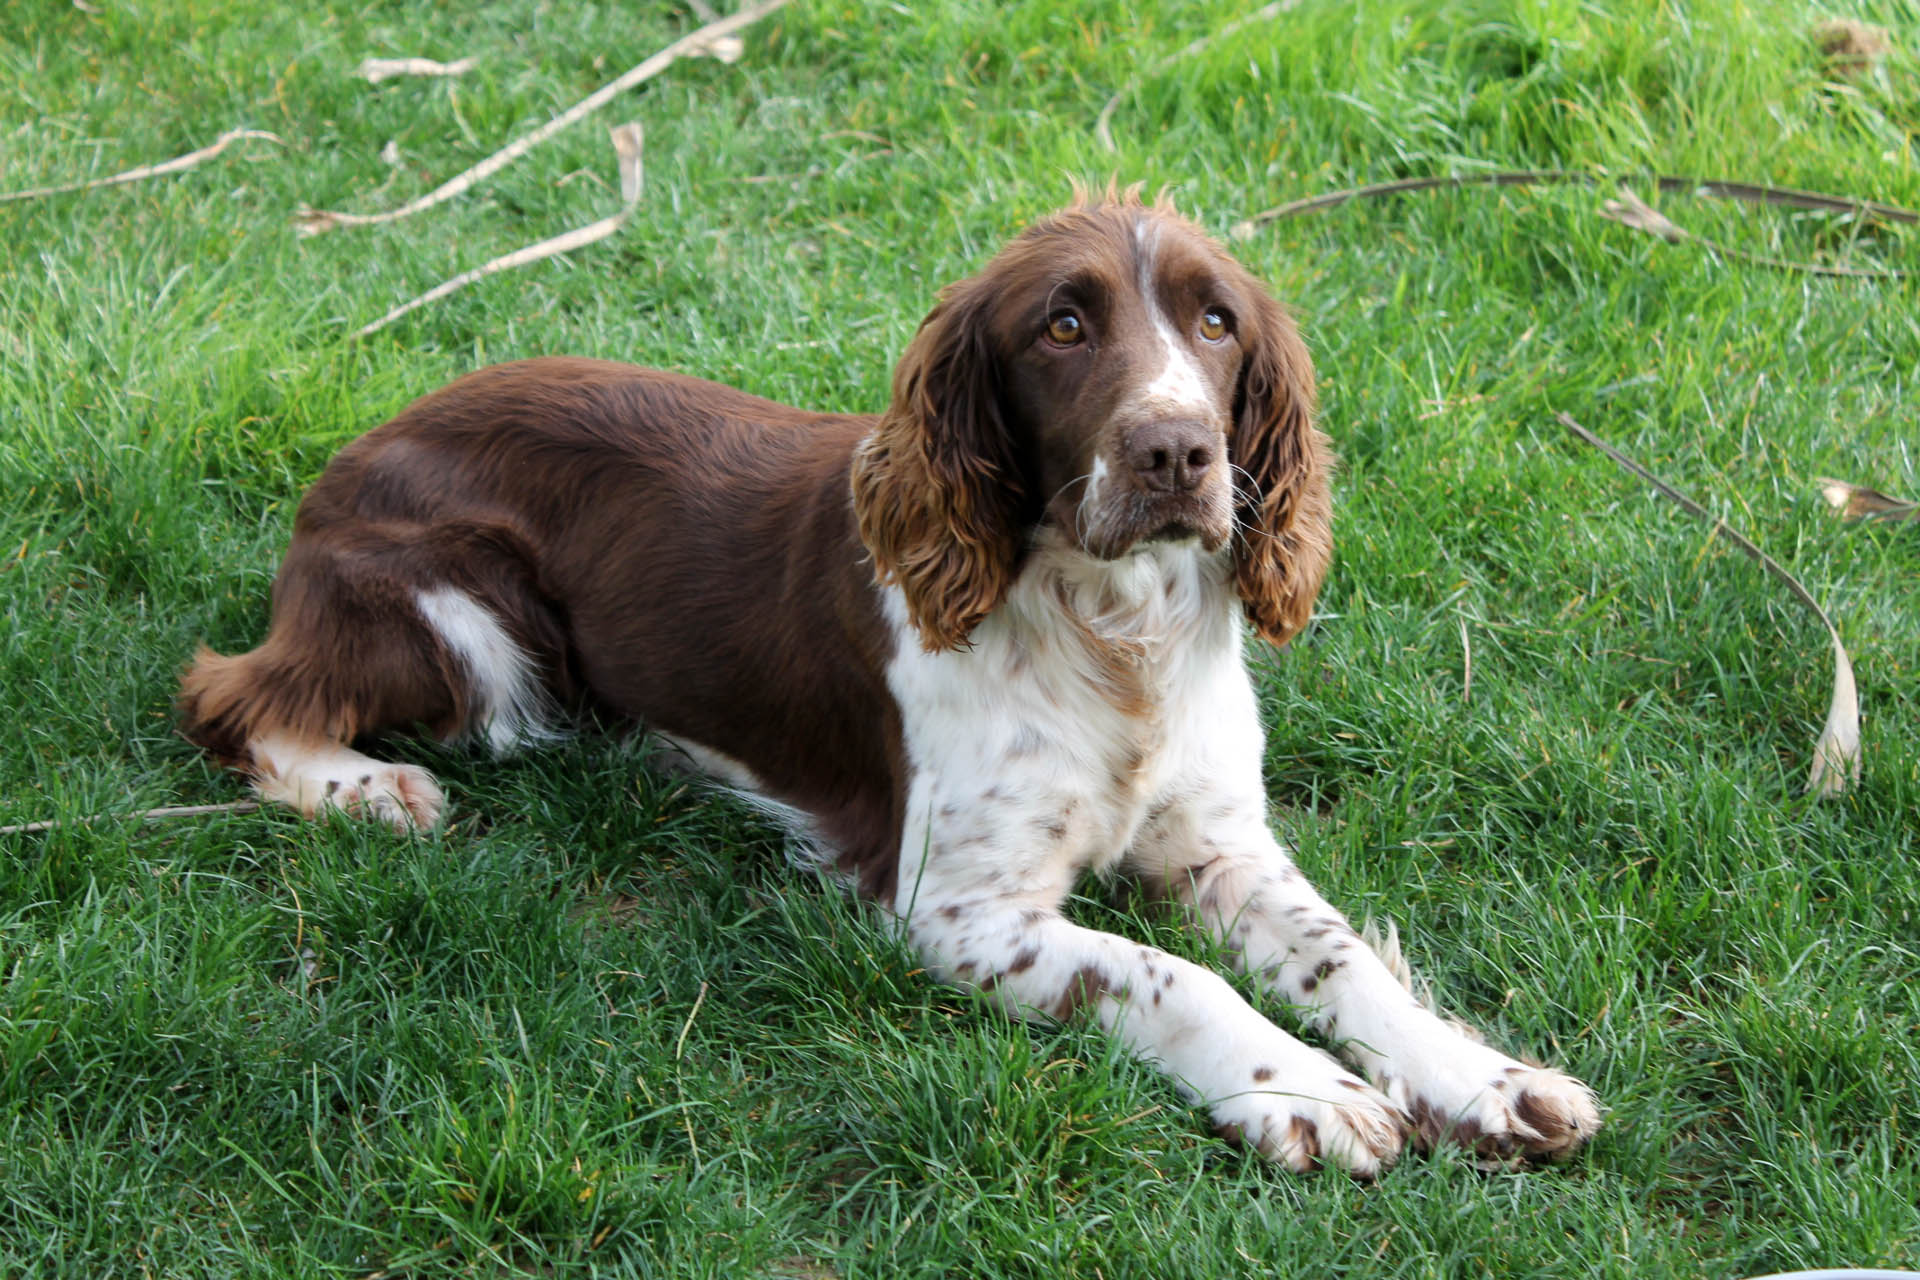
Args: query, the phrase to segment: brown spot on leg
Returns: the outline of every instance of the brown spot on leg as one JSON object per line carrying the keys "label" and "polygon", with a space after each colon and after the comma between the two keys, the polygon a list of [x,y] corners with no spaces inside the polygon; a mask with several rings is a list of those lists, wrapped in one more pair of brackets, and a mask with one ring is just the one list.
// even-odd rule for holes
{"label": "brown spot on leg", "polygon": [[1422,1151],[1431,1151],[1441,1141],[1448,1126],[1448,1118],[1423,1097],[1414,1097],[1408,1107],[1412,1123],[1414,1140]]}
{"label": "brown spot on leg", "polygon": [[1124,989],[1116,990],[1105,973],[1096,966],[1086,965],[1081,967],[1070,979],[1055,1003],[1052,1011],[1056,1017],[1064,1021],[1073,1017],[1082,1007],[1095,1002],[1106,994],[1124,1000]]}
{"label": "brown spot on leg", "polygon": [[1261,1065],[1253,1069],[1252,1078],[1256,1083],[1264,1083],[1273,1079],[1276,1071],[1270,1066]]}
{"label": "brown spot on leg", "polygon": [[1313,1121],[1305,1117],[1296,1115],[1290,1117],[1288,1127],[1290,1141],[1297,1149],[1304,1161],[1303,1168],[1318,1168],[1320,1151],[1317,1127]]}
{"label": "brown spot on leg", "polygon": [[1036,947],[1026,947],[1019,951],[1014,957],[1006,971],[1007,975],[1017,975],[1031,969],[1037,961],[1039,953]]}

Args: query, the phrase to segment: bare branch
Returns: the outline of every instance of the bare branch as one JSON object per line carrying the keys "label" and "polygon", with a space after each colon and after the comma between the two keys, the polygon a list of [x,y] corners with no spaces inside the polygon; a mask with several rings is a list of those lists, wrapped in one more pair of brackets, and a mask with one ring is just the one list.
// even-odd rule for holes
{"label": "bare branch", "polygon": [[667,46],[564,112],[421,197],[395,209],[372,214],[303,209],[295,216],[296,228],[301,235],[316,235],[341,226],[375,225],[394,221],[451,200],[504,168],[542,142],[594,112],[614,98],[661,73],[680,58],[710,52],[716,43],[783,7],[789,0],[763,0],[747,9],[705,25]]}
{"label": "bare branch", "polygon": [[128,819],[145,822],[181,817],[202,816],[225,813],[240,814],[254,811],[262,807],[258,801],[236,801],[220,804],[160,807],[129,814],[101,813],[70,820],[46,820],[0,827],[0,836],[43,832],[70,826],[86,826],[102,821]]}
{"label": "bare branch", "polygon": [[1823,731],[1816,748],[1806,790],[1823,796],[1838,795],[1861,776],[1861,757],[1858,698],[1852,665],[1834,623],[1813,596],[1796,578],[1741,533],[1712,515],[1706,508],[1582,426],[1563,411],[1556,416],[1563,426],[1698,518],[1712,522],[1714,533],[1722,534],[1782,584],[1817,617],[1830,636],[1835,662],[1833,691]]}
{"label": "bare branch", "polygon": [[222,153],[234,142],[247,139],[261,139],[285,146],[284,140],[271,132],[249,129],[234,129],[221,134],[214,142],[203,148],[163,162],[138,167],[104,178],[36,188],[0,194],[0,203],[38,198],[131,183],[188,170]]}
{"label": "bare branch", "polygon": [[362,61],[352,74],[375,85],[391,78],[406,77],[449,77],[463,74],[478,64],[474,57],[464,57],[451,62],[442,62],[422,57],[390,58],[368,57]]}
{"label": "bare branch", "polygon": [[589,245],[614,234],[630,217],[638,201],[643,186],[642,163],[642,128],[637,122],[611,129],[610,136],[618,154],[623,207],[616,213],[597,222],[509,253],[450,279],[415,298],[396,307],[377,320],[355,331],[351,336],[357,340],[376,332],[403,316],[484,277]]}

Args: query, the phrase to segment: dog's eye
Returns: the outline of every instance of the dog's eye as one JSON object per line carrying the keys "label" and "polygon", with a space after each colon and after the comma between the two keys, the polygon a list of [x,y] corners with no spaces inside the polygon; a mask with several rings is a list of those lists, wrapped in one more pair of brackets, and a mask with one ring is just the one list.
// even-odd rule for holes
{"label": "dog's eye", "polygon": [[1203,314],[1200,324],[1200,333],[1203,338],[1211,342],[1217,342],[1223,339],[1229,331],[1230,325],[1225,313],[1216,309],[1211,309]]}
{"label": "dog's eye", "polygon": [[1063,310],[1054,313],[1048,317],[1046,332],[1047,338],[1055,345],[1063,347],[1071,347],[1084,340],[1084,327],[1076,312],[1069,310]]}

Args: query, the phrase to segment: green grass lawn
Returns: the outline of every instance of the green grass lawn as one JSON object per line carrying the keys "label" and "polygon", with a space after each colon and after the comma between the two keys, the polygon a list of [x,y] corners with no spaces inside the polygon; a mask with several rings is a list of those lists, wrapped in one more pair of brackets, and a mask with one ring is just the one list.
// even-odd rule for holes
{"label": "green grass lawn", "polygon": [[[690,1275],[723,1277],[1740,1276],[1795,1267],[1915,1264],[1920,1254],[1920,526],[1842,524],[1817,499],[1818,474],[1920,494],[1920,288],[1787,273],[1659,241],[1598,217],[1604,190],[1559,186],[1404,196],[1272,224],[1234,249],[1297,308],[1323,377],[1324,423],[1339,447],[1338,562],[1308,636],[1260,659],[1276,824],[1336,904],[1399,924],[1435,990],[1507,1047],[1566,1066],[1608,1101],[1609,1127],[1567,1167],[1486,1175],[1458,1152],[1408,1160],[1375,1185],[1279,1173],[1220,1144],[1164,1080],[1082,1027],[1026,1028],[925,980],[878,913],[784,865],[780,835],[738,802],[642,771],[631,748],[592,738],[498,763],[421,748],[453,795],[453,825],[425,839],[263,813],[0,836],[0,1274],[26,1276]],[[380,210],[428,190],[691,28],[678,4],[201,0],[12,0],[0,14],[0,189],[101,176],[189,151],[240,125],[274,131],[184,175],[0,207],[0,673],[10,725],[0,757],[0,825],[241,797],[171,732],[173,676],[199,639],[230,651],[256,643],[297,496],[340,445],[459,372],[508,357],[573,352],[672,367],[821,409],[878,408],[892,362],[935,293],[1084,178],[1145,181],[1218,233],[1282,200],[1396,176],[1550,166],[1775,182],[1920,206],[1920,12],[1910,0],[1867,0],[1896,48],[1866,75],[1830,76],[1807,32],[1833,11],[1807,2],[1310,1],[1193,56],[1159,61],[1254,3],[797,3],[749,32],[742,62],[689,61],[451,204],[390,226],[295,238],[298,206]],[[1830,606],[1855,657],[1867,729],[1864,784],[1837,802],[1799,794],[1831,681],[1824,634],[1750,562],[1555,425],[1560,410],[1612,438],[1758,539]],[[1920,227],[1668,196],[1656,203],[1689,230],[1775,257],[1920,267]],[[348,332],[459,270],[619,207],[606,126],[630,118],[647,127],[647,194],[617,239],[468,288],[360,344]],[[1086,884],[1076,914],[1205,961],[1208,947],[1126,889]],[[477,56],[457,82],[350,78],[365,55]],[[1137,79],[1113,116],[1117,155],[1092,135],[1102,104]]]}

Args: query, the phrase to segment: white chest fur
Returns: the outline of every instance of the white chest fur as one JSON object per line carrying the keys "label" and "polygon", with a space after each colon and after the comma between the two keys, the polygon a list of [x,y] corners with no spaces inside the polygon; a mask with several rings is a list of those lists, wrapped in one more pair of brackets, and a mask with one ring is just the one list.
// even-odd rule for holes
{"label": "white chest fur", "polygon": [[888,610],[900,641],[887,678],[900,708],[911,777],[902,851],[901,906],[932,877],[945,891],[971,880],[999,895],[1057,895],[1082,869],[1104,869],[1125,853],[1150,817],[1219,784],[1218,769],[1245,772],[1236,761],[1251,761],[1256,789],[1260,732],[1242,660],[1240,627],[1225,558],[1186,544],[1152,545],[1115,562],[1098,561],[1045,541],[1033,551],[1008,599],[976,629],[969,649],[928,655],[920,649],[897,595],[889,594]]}

